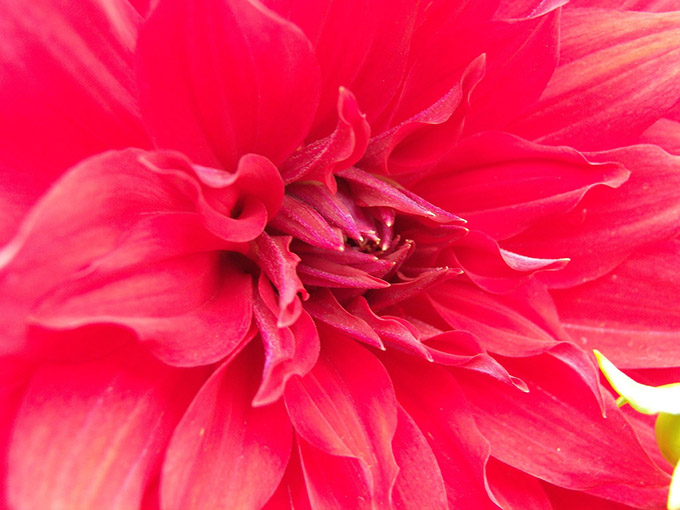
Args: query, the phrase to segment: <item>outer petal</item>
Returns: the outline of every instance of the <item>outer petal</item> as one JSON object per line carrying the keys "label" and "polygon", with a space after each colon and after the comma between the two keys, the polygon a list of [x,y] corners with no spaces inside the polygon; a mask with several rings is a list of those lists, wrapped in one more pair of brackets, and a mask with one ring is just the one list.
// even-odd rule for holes
{"label": "outer petal", "polygon": [[161,501],[163,510],[187,510],[223,507],[226,502],[233,508],[260,508],[271,497],[283,476],[290,453],[292,437],[290,426],[282,402],[253,409],[251,402],[257,388],[259,377],[258,370],[253,370],[256,358],[251,348],[232,361],[224,363],[203,386],[177,427],[169,445],[164,464],[161,482]]}
{"label": "outer petal", "polygon": [[446,490],[449,508],[497,509],[496,504],[492,503],[487,492],[484,469],[489,453],[489,445],[477,428],[471,414],[468,401],[453,377],[443,368],[399,355],[394,355],[384,360],[395,385],[399,402],[413,419],[428,441],[440,467]]}
{"label": "outer petal", "polygon": [[300,459],[299,448],[295,440],[286,471],[280,485],[272,497],[261,510],[311,510],[308,493],[303,474]]}
{"label": "outer petal", "polygon": [[359,0],[323,0],[312,2],[301,0],[265,0],[266,4],[301,28],[312,43],[320,65],[323,85],[320,106],[311,136],[312,141],[332,131],[332,114],[340,85],[349,88],[356,95],[360,109],[365,112],[370,124],[384,110],[397,90],[406,67],[411,35],[418,11],[418,0],[374,0],[369,3]]}
{"label": "outer petal", "polygon": [[450,327],[470,332],[476,336],[484,350],[510,357],[524,357],[543,353],[557,345],[558,340],[569,340],[559,324],[552,300],[545,290],[538,285],[520,288],[513,292],[503,296],[493,295],[468,284],[448,282],[429,292],[431,302],[433,306]]}
{"label": "outer petal", "polygon": [[639,246],[671,237],[680,232],[680,157],[671,156],[654,146],[635,146],[596,154],[589,154],[588,158],[595,161],[615,161],[621,163],[632,172],[630,179],[617,190],[603,187],[592,189],[574,210],[558,218],[546,219],[503,245],[513,251],[536,257],[567,257],[571,260],[563,270],[549,274],[545,272],[538,277],[556,287],[567,287],[586,282],[607,273]]}
{"label": "outer petal", "polygon": [[[638,489],[642,485],[650,489],[665,487],[669,476],[657,468],[642,448],[630,426],[617,409],[611,396],[606,399],[606,419],[602,414],[596,400],[590,396],[578,373],[561,362],[544,356],[539,358],[507,361],[504,365],[515,375],[522,378],[529,385],[530,393],[519,393],[510,386],[466,372],[457,376],[473,405],[473,410],[478,426],[491,445],[493,455],[502,461],[527,473],[567,488],[583,490],[634,505],[654,505],[660,503]],[[620,461],[622,451],[626,452],[626,462]]]}
{"label": "outer petal", "polygon": [[83,158],[104,150],[129,146],[145,147],[149,143],[143,130],[135,101],[136,96],[133,69],[133,54],[140,17],[125,0],[85,0],[75,10],[68,0],[39,0],[30,2],[14,1],[3,2],[0,8],[2,23],[3,43],[0,49],[0,117],[4,119],[0,128],[0,181],[2,185],[0,192],[0,246],[14,233],[22,216],[38,197],[60,173]]}
{"label": "outer petal", "polygon": [[522,136],[549,144],[570,145],[582,150],[603,150],[634,142],[640,134],[674,105],[680,96],[680,81],[678,77],[680,66],[680,13],[654,14],[589,10],[584,11],[573,10],[564,12],[563,35],[561,42],[561,62],[538,103],[510,128]]}
{"label": "outer petal", "polygon": [[629,175],[621,165],[589,163],[583,155],[569,148],[542,146],[501,132],[488,132],[464,139],[437,169],[413,187],[412,191],[435,204],[459,214],[467,220],[469,228],[481,230],[500,241],[516,235],[541,218],[563,213],[573,208],[591,187],[603,184],[612,187],[619,187]]}
{"label": "outer petal", "polygon": [[240,155],[250,152],[265,155],[278,164],[294,151],[306,135],[316,109],[319,83],[318,68],[309,42],[296,26],[280,18],[255,0],[199,0],[191,2],[163,0],[153,12],[145,26],[138,45],[141,97],[141,106],[158,146],[181,150],[201,164],[232,169]]}
{"label": "outer petal", "polygon": [[511,467],[491,457],[486,466],[488,482],[490,490],[495,496],[503,510],[553,510],[551,503],[541,485],[537,479],[520,470]]}
{"label": "outer petal", "polygon": [[504,293],[512,291],[528,281],[536,273],[548,271],[560,271],[568,264],[569,259],[532,258],[505,250],[499,247],[497,242],[485,233],[478,231],[473,231],[461,239],[453,242],[451,248],[444,250],[438,260],[438,264],[456,267],[462,267],[467,277],[484,290],[495,293]]}
{"label": "outer petal", "polygon": [[375,357],[351,339],[326,335],[319,359],[313,370],[302,378],[289,380],[284,396],[289,415],[298,434],[314,447],[330,455],[356,458],[355,465],[366,482],[370,500],[376,505],[390,506],[391,494],[398,470],[392,450],[392,442],[397,425],[397,411],[393,388],[385,370]]}
{"label": "outer petal", "polygon": [[158,472],[165,447],[176,424],[203,378],[203,372],[174,369],[161,364],[133,345],[132,349],[125,349],[108,358],[85,364],[48,365],[38,369],[27,392],[16,420],[10,451],[10,465],[8,485],[10,504],[16,509],[37,510],[96,509],[106,508],[122,510],[139,507],[146,485]]}
{"label": "outer petal", "polygon": [[434,454],[425,437],[411,417],[400,407],[398,411],[398,424],[393,441],[393,447],[396,461],[399,466],[399,471],[393,491],[394,507],[399,510],[413,509],[444,510],[448,508],[444,482]]}
{"label": "outer petal", "polygon": [[588,349],[596,348],[607,354],[618,367],[625,368],[648,368],[671,367],[680,365],[680,348],[677,343],[680,333],[680,313],[677,306],[677,290],[680,286],[680,241],[674,240],[648,246],[635,253],[608,275],[584,285],[552,293],[565,328],[576,342]]}
{"label": "outer petal", "polygon": [[[208,211],[214,224],[222,220],[233,226],[260,221],[249,216],[234,218],[218,213],[206,203],[196,179],[180,171],[161,170],[143,165],[139,158],[148,154],[141,151],[128,151],[119,153],[108,153],[89,160],[71,170],[34,209],[13,241],[0,253],[1,279],[4,312],[0,318],[10,341],[5,349],[21,349],[28,312],[35,311],[37,319],[61,328],[75,327],[93,321],[115,322],[132,327],[145,339],[155,342],[159,354],[172,363],[191,364],[216,361],[227,353],[222,349],[239,336],[243,338],[248,326],[250,282],[229,257],[220,258],[215,250],[233,248],[233,244],[219,239],[205,231],[205,215],[196,214],[196,209]],[[207,326],[222,324],[221,331],[211,331],[214,342],[204,343],[201,355],[187,354],[187,345],[197,346],[193,329],[199,324]],[[235,278],[233,287],[219,285],[227,274]],[[258,202],[263,219],[267,217],[265,207]],[[224,313],[229,313],[232,320],[224,322]]]}
{"label": "outer petal", "polygon": [[647,129],[641,136],[641,142],[658,145],[671,154],[680,155],[680,121],[662,118]]}

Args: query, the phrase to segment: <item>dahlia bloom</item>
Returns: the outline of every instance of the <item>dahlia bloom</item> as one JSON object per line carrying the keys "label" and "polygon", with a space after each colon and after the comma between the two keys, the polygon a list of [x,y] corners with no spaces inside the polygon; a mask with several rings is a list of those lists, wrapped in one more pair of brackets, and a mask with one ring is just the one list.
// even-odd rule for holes
{"label": "dahlia bloom", "polygon": [[449,0],[160,0],[153,2],[118,0],[2,0],[0,4],[0,86],[3,115],[0,140],[0,401],[0,502],[10,510],[365,509],[477,509],[534,510],[664,508],[673,467],[656,448],[652,421],[616,404],[591,352],[596,347],[635,378],[653,386],[680,380],[680,317],[676,306],[680,277],[680,13],[673,1]]}

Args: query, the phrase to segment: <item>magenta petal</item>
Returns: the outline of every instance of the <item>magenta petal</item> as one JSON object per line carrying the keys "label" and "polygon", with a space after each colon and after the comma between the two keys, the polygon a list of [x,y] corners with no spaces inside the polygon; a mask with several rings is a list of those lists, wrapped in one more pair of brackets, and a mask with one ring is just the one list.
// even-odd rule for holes
{"label": "magenta petal", "polygon": [[322,288],[313,293],[310,300],[305,305],[305,310],[309,312],[312,317],[341,331],[345,334],[351,337],[359,340],[367,344],[384,350],[385,348],[378,334],[367,322],[363,320],[355,314],[349,312],[340,304],[331,291],[327,289]]}
{"label": "magenta petal", "polygon": [[[31,315],[31,321],[50,328],[69,329],[92,323],[110,323],[128,326],[153,353],[168,364],[179,366],[192,366],[214,363],[233,351],[245,337],[250,327],[252,311],[252,278],[231,261],[219,257],[217,253],[195,253],[171,257],[178,246],[166,245],[168,259],[154,259],[139,243],[131,242],[114,251],[111,255],[92,264],[86,276],[65,283],[45,298]],[[177,220],[168,225],[177,230],[185,226]],[[200,245],[195,242],[190,249],[199,249]],[[181,244],[180,249],[189,249],[187,244]],[[143,259],[140,263],[131,252]]]}
{"label": "magenta petal", "polygon": [[[530,475],[501,462],[491,456],[486,466],[487,478],[490,490],[503,510],[553,510],[550,500],[538,480]],[[574,507],[574,509],[579,508],[585,509],[587,507]]]}
{"label": "magenta petal", "polygon": [[400,407],[398,411],[398,424],[393,441],[393,448],[396,461],[399,467],[399,471],[393,491],[394,508],[400,510],[419,510],[423,509],[434,510],[446,510],[448,507],[445,488],[441,473],[434,454],[425,437],[411,417]]}
{"label": "magenta petal", "polygon": [[624,368],[654,368],[679,366],[680,356],[677,348],[680,331],[680,315],[677,304],[677,289],[680,284],[680,241],[674,240],[651,245],[639,250],[609,274],[587,284],[553,293],[558,311],[567,331],[577,343],[588,349],[597,348],[610,357],[617,366]]}
{"label": "magenta petal", "polygon": [[269,406],[253,408],[251,402],[257,388],[259,373],[252,366],[257,361],[250,349],[221,366],[202,387],[175,430],[166,454],[161,481],[161,505],[164,510],[185,510],[189,508],[220,508],[226,500],[234,508],[260,508],[273,494],[283,475],[290,455],[292,438],[291,429],[283,404],[279,402]]}
{"label": "magenta petal", "polygon": [[31,510],[44,510],[46,504],[86,510],[139,508],[146,486],[158,473],[166,445],[175,426],[203,378],[203,371],[187,371],[167,367],[134,346],[92,363],[72,365],[68,364],[42,366],[36,373],[17,416],[10,453],[9,497],[12,508]]}
{"label": "magenta petal", "polygon": [[261,510],[312,510],[309,500],[308,491],[302,470],[298,445],[295,440],[286,471],[279,486],[273,496]]}
{"label": "magenta petal", "polygon": [[265,0],[265,4],[300,27],[312,43],[321,69],[322,83],[321,101],[311,136],[313,140],[325,135],[331,130],[334,120],[332,115],[339,87],[343,86],[353,91],[362,111],[366,112],[369,122],[373,121],[386,107],[398,89],[407,63],[408,50],[420,3],[413,0],[374,0],[369,3],[362,0],[322,0],[314,2],[295,0]]}
{"label": "magenta petal", "polygon": [[441,157],[452,149],[463,128],[463,121],[468,109],[468,101],[472,91],[483,77],[485,66],[485,56],[481,55],[469,64],[457,81],[439,97],[433,99],[433,103],[422,110],[413,114],[388,130],[373,137],[361,162],[361,166],[382,174],[395,174],[406,173],[420,170],[422,166],[436,163]]}
{"label": "magenta petal", "polygon": [[662,118],[647,129],[641,136],[641,142],[658,145],[666,151],[675,155],[680,155],[680,121]]}
{"label": "magenta petal", "polygon": [[570,287],[596,278],[610,271],[637,248],[645,244],[666,239],[680,232],[680,157],[669,155],[657,147],[640,145],[599,153],[586,154],[591,161],[618,162],[632,172],[629,180],[617,189],[602,187],[591,189],[572,211],[558,218],[546,219],[503,245],[508,249],[535,257],[567,257],[571,260],[563,270],[550,273],[542,273],[539,278],[555,287]]}
{"label": "magenta petal", "polygon": [[677,69],[680,64],[680,28],[678,15],[674,12],[664,15],[589,9],[565,9],[562,27],[560,64],[537,104],[514,123],[512,130],[524,137],[555,145],[570,145],[581,150],[603,150],[634,142],[640,134],[674,105],[680,97],[680,83],[677,78]]}
{"label": "magenta petal", "polygon": [[391,493],[398,471],[391,445],[397,426],[397,411],[393,388],[386,371],[374,356],[350,339],[326,335],[319,359],[313,370],[303,378],[290,380],[285,390],[285,400],[290,418],[298,434],[316,448],[331,455],[356,459],[356,465],[365,476],[371,500],[375,505],[388,507]]}
{"label": "magenta petal", "polygon": [[477,285],[488,292],[499,293],[510,292],[526,282],[535,274],[539,272],[552,271],[560,272],[568,264],[569,260],[565,258],[558,259],[529,257],[508,251],[499,247],[497,242],[485,233],[478,231],[473,231],[461,239],[454,242],[452,247],[440,257],[440,262],[455,267],[461,267],[467,276]]}
{"label": "magenta petal", "polygon": [[[480,430],[492,445],[492,455],[504,462],[531,475],[564,487],[586,491],[625,501],[642,485],[652,488],[667,486],[669,476],[655,466],[641,446],[631,427],[623,417],[610,396],[606,398],[606,419],[602,413],[597,401],[581,380],[580,374],[561,362],[544,355],[533,359],[506,360],[505,366],[528,384],[530,393],[521,393],[492,379],[466,372],[456,375],[473,405],[473,412]],[[626,462],[620,462],[620,451],[626,451]]]}
{"label": "magenta petal", "polygon": [[281,174],[287,184],[302,179],[322,182],[333,194],[338,189],[333,176],[333,170],[346,168],[357,162],[361,157],[366,149],[370,134],[370,127],[364,115],[360,111],[354,95],[344,87],[340,87],[337,104],[339,118],[335,130],[325,138],[312,142],[296,152],[281,165]]}
{"label": "magenta petal", "polygon": [[263,370],[262,381],[253,401],[254,406],[267,405],[277,400],[282,396],[286,382],[294,375],[303,376],[309,372],[317,361],[319,353],[319,336],[313,320],[307,312],[302,310],[295,322],[287,327],[283,327],[277,324],[278,309],[275,303],[274,293],[266,278],[261,277],[258,286],[259,295],[254,298],[254,317],[260,332],[265,351],[265,361]]}
{"label": "magenta petal", "polygon": [[[3,184],[3,191],[11,190],[11,196],[0,195],[0,211],[7,214],[10,204],[15,226],[26,211],[60,173],[84,158],[102,151],[132,146],[149,147],[135,101],[136,91],[133,68],[135,38],[142,19],[125,0],[84,0],[75,9],[69,1],[36,0],[29,2],[5,2],[0,7],[0,17],[3,21],[3,43],[0,49],[0,94],[3,98],[0,107],[0,117],[6,120],[0,125],[0,180]],[[0,245],[15,230],[0,222]]]}
{"label": "magenta petal", "polygon": [[573,208],[588,190],[600,184],[618,188],[630,175],[620,164],[602,164],[589,162],[583,155],[567,147],[552,147],[536,144],[505,133],[489,132],[463,139],[435,172],[418,183],[412,190],[437,205],[453,210],[468,221],[468,227],[483,231],[499,241],[518,234],[541,218],[566,212]]}
{"label": "magenta petal", "polygon": [[498,508],[489,499],[485,485],[484,466],[489,456],[489,444],[480,433],[470,412],[469,403],[451,374],[441,367],[411,360],[402,356],[391,356],[385,363],[394,382],[398,400],[406,412],[410,415],[426,438],[437,460],[444,481],[449,508],[471,508],[483,510],[489,510]]}
{"label": "magenta petal", "polygon": [[297,267],[300,260],[296,254],[290,251],[291,236],[270,236],[265,232],[252,242],[251,255],[257,262],[277,290],[279,296],[278,303],[279,310],[277,320],[277,327],[287,327],[294,323],[300,315],[301,309],[300,298],[307,299],[309,295],[297,273]]}
{"label": "magenta petal", "polygon": [[307,134],[316,108],[319,91],[319,71],[309,41],[295,25],[282,19],[259,3],[252,0],[175,2],[161,1],[144,27],[138,45],[141,105],[156,142],[161,147],[181,150],[198,163],[232,170],[240,156],[250,152],[265,155],[278,165],[297,148]]}
{"label": "magenta petal", "polygon": [[[312,509],[350,508],[358,510],[372,510],[376,508],[371,495],[369,476],[359,459],[353,457],[333,455],[311,445],[301,437],[297,435],[297,440],[308,494]],[[383,508],[391,508],[386,500]]]}
{"label": "magenta petal", "polygon": [[448,282],[431,291],[431,303],[450,327],[470,332],[477,338],[484,350],[510,357],[524,357],[544,353],[569,338],[559,324],[552,299],[545,290],[537,286],[520,288],[513,292],[505,295],[493,295],[485,292],[472,285]]}

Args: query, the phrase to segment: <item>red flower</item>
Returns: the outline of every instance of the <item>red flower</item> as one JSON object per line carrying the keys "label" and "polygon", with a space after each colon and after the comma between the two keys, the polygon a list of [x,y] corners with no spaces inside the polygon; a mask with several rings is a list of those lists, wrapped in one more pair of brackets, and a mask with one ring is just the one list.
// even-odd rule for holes
{"label": "red flower", "polygon": [[680,216],[680,15],[674,2],[624,2],[626,10],[607,1],[429,1],[159,0],[150,6],[124,0],[20,1],[1,1],[0,87],[2,94],[0,261],[1,386],[0,463],[6,506],[14,510],[79,509],[501,508],[513,510],[663,508],[672,467],[657,453],[650,422],[616,406],[589,351],[596,347],[648,385],[680,380],[677,307]]}

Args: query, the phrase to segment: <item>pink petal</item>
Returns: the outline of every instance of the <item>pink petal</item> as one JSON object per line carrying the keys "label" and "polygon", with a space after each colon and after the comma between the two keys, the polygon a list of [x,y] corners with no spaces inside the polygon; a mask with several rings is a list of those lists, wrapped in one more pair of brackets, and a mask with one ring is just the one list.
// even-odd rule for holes
{"label": "pink petal", "polygon": [[284,180],[288,183],[302,179],[318,181],[326,185],[329,190],[334,193],[337,189],[336,183],[332,176],[334,170],[348,168],[359,160],[365,151],[367,146],[370,134],[370,127],[364,115],[360,110],[353,94],[346,88],[340,87],[337,100],[338,120],[335,130],[328,136],[307,145],[295,153],[282,164],[281,171]]}
{"label": "pink petal", "polygon": [[[94,323],[111,323],[125,326],[133,330],[154,354],[168,364],[179,366],[192,366],[213,363],[223,358],[239,345],[249,330],[252,312],[252,277],[234,262],[220,257],[217,252],[191,253],[205,247],[197,221],[184,222],[179,220],[192,219],[177,215],[180,218],[156,217],[148,221],[161,232],[137,227],[133,235],[109,255],[91,264],[86,275],[64,283],[41,300],[39,307],[32,312],[31,321],[51,328],[68,329]],[[159,246],[144,246],[148,241],[163,243]],[[160,257],[154,248],[164,252]]]}
{"label": "pink petal", "polygon": [[563,213],[573,208],[588,190],[600,184],[618,188],[629,175],[620,165],[590,163],[578,152],[565,147],[556,148],[535,144],[504,133],[488,132],[464,139],[432,175],[419,182],[412,190],[427,200],[456,212],[467,220],[469,228],[481,230],[497,240],[502,240],[520,233],[541,218]]}
{"label": "pink petal", "polygon": [[461,267],[469,279],[485,290],[495,293],[503,293],[510,292],[526,282],[537,272],[554,271],[560,272],[568,264],[569,260],[565,258],[556,259],[546,258],[532,258],[502,249],[491,237],[479,231],[473,231],[461,239],[454,242],[451,248],[445,251],[439,258],[439,263],[455,267]]}
{"label": "pink petal", "polygon": [[[311,445],[301,437],[297,436],[301,461],[310,502],[313,509],[339,508],[350,508],[358,510],[373,510],[376,506],[371,495],[369,477],[360,460],[352,457],[332,455],[323,450]],[[386,500],[383,507],[390,508],[389,504]]]}
{"label": "pink petal", "polygon": [[671,237],[680,231],[680,157],[671,156],[654,146],[635,146],[601,153],[589,154],[588,158],[595,161],[612,161],[622,163],[631,173],[630,179],[617,190],[603,187],[591,189],[574,210],[560,217],[542,221],[504,245],[510,250],[536,257],[568,257],[571,262],[561,271],[541,274],[539,278],[556,287],[567,287],[583,283],[607,273],[641,245]]}
{"label": "pink petal", "polygon": [[490,510],[498,507],[490,501],[485,484],[484,466],[488,458],[489,445],[477,428],[471,414],[467,400],[453,377],[445,369],[409,358],[393,355],[386,359],[386,365],[394,383],[399,402],[415,422],[428,441],[440,467],[450,508],[471,508],[483,510]]}
{"label": "pink petal", "polygon": [[332,114],[340,85],[349,88],[356,96],[360,109],[365,112],[370,123],[384,110],[396,92],[406,67],[409,45],[419,6],[416,0],[376,0],[369,3],[358,0],[324,0],[312,3],[298,0],[265,0],[267,5],[300,27],[312,43],[320,66],[323,86],[320,105],[310,139],[314,140],[332,131],[334,119]]}
{"label": "pink petal", "polygon": [[278,305],[279,309],[277,320],[277,327],[288,327],[296,321],[301,311],[300,297],[306,300],[309,296],[297,273],[297,267],[300,259],[295,253],[291,252],[289,246],[292,239],[290,236],[269,236],[265,231],[253,241],[251,247],[251,255],[276,288],[279,295]]}
{"label": "pink petal", "polygon": [[338,301],[330,290],[322,288],[313,293],[311,298],[305,305],[305,310],[318,321],[322,322],[339,330],[351,337],[359,340],[367,344],[384,350],[385,348],[378,334],[368,323],[360,318],[355,314],[348,312]]}
{"label": "pink petal", "polygon": [[[680,81],[676,78],[680,60],[678,15],[673,13],[660,15],[654,14],[592,10],[566,10],[562,24],[561,51],[561,62],[538,103],[515,123],[512,130],[522,136],[545,143],[559,145],[570,145],[582,150],[602,150],[634,142],[639,135],[674,105],[680,97]],[[624,116],[627,122],[619,122]]]}
{"label": "pink petal", "polygon": [[[620,413],[611,397],[606,397],[606,419],[596,400],[582,381],[580,374],[561,362],[545,356],[532,359],[506,360],[505,367],[528,384],[530,393],[521,393],[492,379],[466,372],[457,376],[473,406],[473,412],[481,432],[490,442],[493,456],[506,463],[531,475],[564,487],[586,491],[624,502],[643,485],[650,488],[667,486],[669,476],[656,467],[644,451],[630,426]],[[621,451],[626,451],[626,461],[621,463]]]}
{"label": "pink petal", "polygon": [[486,472],[490,490],[503,510],[553,510],[551,502],[537,479],[496,459],[491,457],[486,466]]}
{"label": "pink petal", "polygon": [[535,102],[540,96],[553,73],[558,61],[559,30],[561,9],[556,8],[567,1],[556,2],[539,2],[544,11],[539,15],[532,9],[531,18],[510,21],[494,21],[481,25],[473,25],[457,35],[458,44],[469,52],[474,48],[487,54],[486,74],[472,94],[471,101],[474,106],[466,118],[465,132],[470,133],[503,127]]}
{"label": "pink petal", "polygon": [[[285,390],[285,400],[290,418],[298,434],[314,447],[329,455],[356,458],[355,465],[365,477],[370,499],[374,504],[388,506],[392,489],[398,471],[391,445],[397,425],[397,411],[393,388],[386,371],[375,357],[351,339],[326,335],[319,359],[313,370],[304,377],[290,380]],[[303,466],[307,462],[303,454]]]}
{"label": "pink petal", "polygon": [[[2,295],[13,297],[4,301],[2,318],[9,338],[16,338],[20,348],[28,312],[33,311],[38,322],[60,328],[72,328],[95,322],[111,322],[131,327],[166,361],[181,365],[212,363],[230,352],[247,333],[250,313],[250,279],[231,258],[219,256],[217,250],[234,248],[233,244],[211,235],[203,226],[205,219],[194,212],[200,206],[228,222],[246,222],[250,220],[223,216],[206,204],[196,179],[179,170],[162,169],[140,163],[140,157],[160,155],[131,150],[118,153],[107,153],[84,162],[65,175],[32,211],[18,235],[0,254],[0,263],[3,267]],[[208,330],[212,342],[207,342],[196,333]],[[234,286],[222,284],[232,277]],[[266,221],[266,209],[261,205]]]}
{"label": "pink petal", "polygon": [[542,353],[556,346],[560,340],[565,341],[570,338],[561,330],[552,300],[545,290],[538,286],[520,288],[509,294],[500,296],[485,292],[472,285],[448,282],[430,292],[431,300],[433,306],[450,327],[470,332],[477,338],[484,350],[510,357],[525,357]]}
{"label": "pink petal", "polygon": [[107,358],[84,364],[45,365],[38,369],[27,392],[17,417],[9,456],[10,467],[8,485],[10,505],[14,508],[43,510],[46,504],[59,508],[97,509],[106,508],[124,510],[139,507],[147,484],[158,474],[165,447],[175,426],[204,377],[202,371],[179,370],[163,365],[133,345]]}
{"label": "pink petal", "polygon": [[145,25],[138,44],[138,49],[142,108],[157,144],[163,147],[181,150],[198,163],[232,170],[241,155],[250,152],[261,154],[279,164],[297,148],[307,134],[317,105],[319,81],[318,70],[309,41],[296,26],[282,19],[257,2],[249,0],[234,0],[227,2],[212,0],[200,0],[193,2],[161,1]]}
{"label": "pink petal", "polygon": [[621,504],[587,494],[581,491],[576,491],[564,489],[547,483],[543,483],[544,489],[549,498],[553,510],[572,510],[576,509],[593,510],[630,510],[643,508],[649,510],[653,510],[666,508],[664,502],[666,489],[647,490],[640,488],[636,489],[644,494],[646,492],[648,495],[648,501],[642,501],[638,504],[631,502],[633,506]]}
{"label": "pink petal", "polygon": [[393,127],[372,138],[360,166],[381,174],[398,174],[419,171],[423,165],[435,164],[441,157],[452,149],[462,130],[464,118],[469,106],[468,100],[473,90],[482,78],[485,67],[485,58],[483,54],[470,63],[440,96],[435,98],[420,111],[416,111],[408,117],[403,119]]}
{"label": "pink petal", "polygon": [[149,145],[135,102],[136,92],[133,69],[135,41],[141,18],[125,0],[87,0],[79,3],[77,10],[69,1],[36,0],[29,2],[4,2],[0,8],[0,17],[3,21],[3,44],[0,50],[0,65],[3,69],[0,90],[3,100],[0,106],[0,116],[6,120],[0,127],[0,149],[3,159],[0,169],[0,180],[3,184],[3,193],[0,197],[0,212],[12,211],[12,223],[0,219],[0,245],[8,240],[25,212],[60,173],[87,156],[109,149],[131,146],[145,147]]}
{"label": "pink petal", "polygon": [[658,145],[666,151],[675,155],[680,155],[680,122],[674,120],[662,118],[647,129],[641,136],[641,142]]}
{"label": "pink petal", "polygon": [[399,510],[414,509],[443,510],[448,509],[445,486],[435,456],[426,439],[414,421],[400,406],[398,412],[398,424],[393,441],[393,448],[396,461],[399,467],[399,471],[393,491],[394,508]]}
{"label": "pink petal", "polygon": [[367,323],[380,337],[382,341],[390,346],[398,349],[412,352],[425,359],[432,360],[432,356],[420,340],[418,330],[407,321],[399,317],[387,315],[380,316],[375,313],[368,302],[363,296],[359,296],[347,304],[347,310]]}
{"label": "pink petal", "polygon": [[677,348],[680,329],[680,315],[677,305],[677,289],[680,284],[680,270],[678,263],[680,256],[680,241],[674,240],[651,245],[639,250],[609,274],[587,284],[552,293],[565,328],[578,344],[589,350],[596,348],[605,353],[618,366],[624,368],[670,367],[680,365],[680,355]]}
{"label": "pink petal", "polygon": [[295,440],[286,471],[279,486],[273,496],[261,510],[313,510],[311,508],[300,461],[299,450]]}
{"label": "pink petal", "polygon": [[319,337],[314,322],[308,313],[303,309],[294,323],[287,327],[282,327],[277,324],[277,318],[280,314],[275,302],[274,292],[266,278],[260,277],[258,287],[258,295],[254,300],[254,317],[260,332],[265,351],[265,360],[261,384],[253,401],[254,406],[268,405],[281,397],[287,381],[294,375],[303,376],[309,372],[316,363],[319,353]]}
{"label": "pink petal", "polygon": [[221,507],[226,500],[234,508],[260,508],[271,497],[283,476],[290,454],[292,434],[283,404],[279,402],[269,406],[253,408],[251,403],[259,381],[258,370],[253,370],[256,359],[251,350],[247,350],[233,360],[222,365],[202,387],[175,430],[166,454],[161,481],[161,505],[164,510],[178,510]]}

